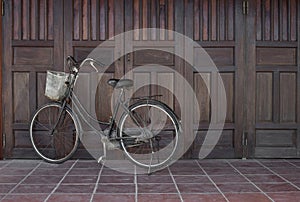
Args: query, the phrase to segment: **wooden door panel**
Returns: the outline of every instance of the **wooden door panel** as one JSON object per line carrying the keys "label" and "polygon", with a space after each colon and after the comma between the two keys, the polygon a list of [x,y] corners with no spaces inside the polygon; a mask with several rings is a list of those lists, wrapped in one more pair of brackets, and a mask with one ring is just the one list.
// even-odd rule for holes
{"label": "wooden door panel", "polygon": [[[242,85],[242,80],[243,72],[242,59],[238,58],[243,54],[240,50],[241,46],[237,42],[242,40],[243,27],[242,20],[242,13],[238,12],[241,7],[241,2],[232,0],[215,0],[211,1],[205,0],[195,0],[191,1],[185,1],[185,34],[201,45],[211,58],[219,70],[220,77],[221,77],[225,88],[227,100],[227,111],[224,128],[218,143],[208,158],[230,158],[242,156],[241,141],[243,126],[243,114],[237,112],[243,109],[243,102],[240,98],[243,92]],[[201,72],[202,77],[196,72],[187,72],[186,75],[192,83],[199,105],[200,113],[199,128],[194,128],[196,131],[196,138],[192,146],[187,155],[188,157],[197,158],[204,139],[208,130],[209,124],[213,124],[218,123],[219,119],[215,120],[210,120],[213,112],[212,107],[216,109],[221,108],[223,103],[213,102],[218,106],[213,106],[209,94],[219,94],[216,83],[218,82],[216,74],[211,72]],[[201,56],[201,50],[194,49],[194,53],[195,63],[201,64],[205,68],[207,65]],[[205,85],[203,79],[209,82],[209,87]],[[198,125],[197,119],[193,122]],[[237,27],[240,31],[236,32]]]}
{"label": "wooden door panel", "polygon": [[265,0],[258,0],[250,3],[249,7],[252,18],[248,18],[247,24],[250,38],[248,40],[250,52],[255,53],[249,55],[249,71],[250,79],[248,85],[249,89],[247,90],[248,104],[254,107],[247,110],[248,118],[249,142],[250,156],[257,157],[299,157],[299,137],[299,119],[296,117],[299,112],[299,74],[299,14],[299,1],[275,0],[277,1]]}
{"label": "wooden door panel", "polygon": [[5,113],[6,119],[4,125],[5,143],[5,157],[30,157],[34,156],[33,150],[30,142],[28,130],[30,119],[36,108],[47,101],[44,97],[45,77],[45,73],[47,69],[58,70],[63,70],[63,60],[62,27],[63,23],[62,10],[62,2],[57,0],[40,0],[32,1],[26,0],[22,1],[18,0],[15,0],[6,2],[6,12],[3,18],[6,25],[4,45],[6,50],[4,53],[5,58],[4,65],[4,89],[5,87],[4,98]]}

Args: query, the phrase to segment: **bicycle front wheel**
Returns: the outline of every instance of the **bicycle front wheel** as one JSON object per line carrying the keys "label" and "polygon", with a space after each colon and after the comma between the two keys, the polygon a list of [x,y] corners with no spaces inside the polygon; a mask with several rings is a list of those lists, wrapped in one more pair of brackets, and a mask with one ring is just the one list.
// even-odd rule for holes
{"label": "bicycle front wheel", "polygon": [[129,107],[129,113],[124,113],[120,120],[119,130],[120,144],[126,156],[134,163],[139,166],[153,171],[153,169],[159,169],[170,164],[177,149],[180,132],[180,124],[173,111],[163,103],[155,100],[143,100]]}
{"label": "bicycle front wheel", "polygon": [[65,161],[71,157],[77,149],[79,141],[79,126],[78,122],[76,118],[69,107],[63,107],[58,103],[48,103],[37,110],[33,117],[31,121],[30,128],[30,137],[33,147],[39,156],[48,162],[53,163],[61,163]]}

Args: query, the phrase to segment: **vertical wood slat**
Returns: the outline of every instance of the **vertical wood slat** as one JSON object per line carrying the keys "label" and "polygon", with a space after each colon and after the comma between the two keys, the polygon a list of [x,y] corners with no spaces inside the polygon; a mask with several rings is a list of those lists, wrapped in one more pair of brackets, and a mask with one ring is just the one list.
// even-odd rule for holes
{"label": "vertical wood slat", "polygon": [[23,0],[22,3],[22,40],[28,40],[29,38],[30,31],[29,28],[30,15],[29,14],[29,1],[27,0]]}
{"label": "vertical wood slat", "polygon": [[37,0],[31,0],[30,5],[30,25],[31,23],[30,30],[30,39],[32,40],[36,40],[37,38],[37,31],[38,23],[37,25],[38,20],[37,19],[38,13],[37,4]]}
{"label": "vertical wood slat", "polygon": [[148,36],[146,28],[148,28],[148,2],[147,0],[143,0],[142,3],[142,28],[146,30],[143,30],[142,36],[142,40],[147,40]]}
{"label": "vertical wood slat", "polygon": [[280,8],[281,8],[281,27],[282,25],[281,30],[282,28],[281,33],[282,33],[281,36],[281,40],[283,41],[287,41],[288,39],[288,32],[287,34],[288,28],[288,1],[286,0],[282,0],[282,4]]}
{"label": "vertical wood slat", "polygon": [[290,41],[296,41],[297,39],[297,8],[299,1],[296,2],[296,0],[290,0],[290,31],[289,29],[290,35]]}
{"label": "vertical wood slat", "polygon": [[272,22],[273,30],[272,28],[273,35],[273,39],[274,41],[278,41],[279,39],[279,21],[280,23],[279,16],[279,7],[278,9],[279,4],[278,0],[273,0],[272,3],[272,9],[273,13],[272,18]]}
{"label": "vertical wood slat", "polygon": [[[168,0],[168,10],[167,8],[168,18],[167,20],[168,24],[168,30],[174,30],[174,5],[173,0]],[[174,38],[173,34],[172,32],[168,32],[168,40],[173,40]]]}
{"label": "vertical wood slat", "polygon": [[106,38],[106,3],[108,3],[104,0],[100,0],[100,7],[99,14],[100,18],[99,22],[100,20],[100,25],[99,29],[100,33],[100,40],[105,40]]}
{"label": "vertical wood slat", "polygon": [[265,0],[264,9],[264,40],[265,40],[269,41],[271,38],[270,39],[271,33],[270,34],[271,29],[271,4],[270,0]]}
{"label": "vertical wood slat", "polygon": [[73,39],[76,40],[80,40],[80,10],[81,6],[80,4],[80,0],[74,0],[73,3],[74,1],[73,9],[74,7],[73,14]]}
{"label": "vertical wood slat", "polygon": [[109,38],[113,37],[115,32],[114,27],[115,22],[114,17],[114,1],[110,0],[109,2],[108,0],[108,38]]}
{"label": "vertical wood slat", "polygon": [[83,0],[82,3],[82,40],[88,40],[89,38],[89,4],[88,6],[89,2],[88,0]]}
{"label": "vertical wood slat", "polygon": [[219,14],[218,17],[218,25],[219,23],[218,28],[219,26],[218,35],[218,40],[222,40],[221,41],[225,40],[225,24],[227,19],[225,13],[225,8],[226,10],[225,4],[225,0],[221,0],[219,1],[218,10],[219,10],[218,13]]}
{"label": "vertical wood slat", "polygon": [[91,40],[97,40],[97,37],[99,36],[98,25],[97,27],[97,22],[99,18],[98,11],[97,13],[98,9],[98,5],[97,3],[98,1],[96,0],[91,0],[91,25],[90,23],[91,29]]}
{"label": "vertical wood slat", "polygon": [[202,24],[202,39],[203,41],[207,41],[209,38],[209,5],[208,0],[203,0],[202,11],[202,19],[203,23]]}
{"label": "vertical wood slat", "polygon": [[256,0],[256,40],[260,41],[261,39],[262,41],[262,27],[261,23],[262,19],[261,20],[262,11],[261,6],[262,8],[261,0]]}
{"label": "vertical wood slat", "polygon": [[133,8],[134,6],[133,13],[133,21],[134,37],[133,35],[134,39],[135,40],[139,40],[139,31],[135,29],[139,29],[140,27],[140,11],[139,0],[134,0],[134,3]]}
{"label": "vertical wood slat", "polygon": [[193,18],[194,24],[194,40],[199,41],[200,39],[200,7],[199,3],[200,4],[199,0],[195,0],[194,3],[194,20]]}
{"label": "vertical wood slat", "polygon": [[211,1],[210,7],[211,11],[210,22],[211,20],[210,27],[211,25],[210,30],[210,40],[214,41],[217,40],[217,31],[218,33],[217,26],[217,4],[216,0],[211,0],[210,3]]}
{"label": "vertical wood slat", "polygon": [[[159,7],[159,25],[161,29],[166,29],[166,9],[165,0],[160,0]],[[160,33],[160,40],[165,40],[165,33],[166,32],[162,31]]]}
{"label": "vertical wood slat", "polygon": [[[157,11],[158,13],[157,6],[157,1],[151,1],[151,5],[150,3],[151,9],[151,28],[157,28]],[[157,34],[155,30],[153,29],[151,33],[151,40],[156,40],[157,36]]]}
{"label": "vertical wood slat", "polygon": [[54,10],[53,6],[54,6],[53,4],[53,0],[48,0],[47,12],[48,20],[48,26],[47,31],[48,29],[47,36],[48,34],[47,38],[48,40],[52,40],[54,39],[53,32],[53,22],[54,24],[53,20],[54,18],[53,13],[54,15],[53,11],[54,13],[53,8]]}
{"label": "vertical wood slat", "polygon": [[13,26],[14,24],[13,29],[13,39],[16,40],[17,40],[21,39],[21,35],[20,37],[21,31],[21,5],[17,2],[19,2],[18,0],[14,0],[13,3]]}
{"label": "vertical wood slat", "polygon": [[235,34],[234,29],[235,31],[235,22],[236,24],[235,17],[234,0],[226,0],[228,1],[227,8],[226,8],[228,13],[227,14],[227,26],[226,30],[227,34],[227,40],[231,40],[230,41],[234,40]]}
{"label": "vertical wood slat", "polygon": [[39,9],[39,39],[41,40],[45,40],[46,26],[46,14],[45,10],[46,6],[46,0],[40,0]]}

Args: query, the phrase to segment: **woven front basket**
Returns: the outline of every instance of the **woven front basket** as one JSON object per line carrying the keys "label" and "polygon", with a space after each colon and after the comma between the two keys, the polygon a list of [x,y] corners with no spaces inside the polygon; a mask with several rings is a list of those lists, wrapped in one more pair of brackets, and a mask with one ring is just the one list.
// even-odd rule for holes
{"label": "woven front basket", "polygon": [[66,83],[65,83],[68,79],[69,74],[68,74],[64,72],[51,71],[47,71],[46,83],[45,94],[48,98],[55,101],[59,101],[63,99],[66,95],[67,87]]}

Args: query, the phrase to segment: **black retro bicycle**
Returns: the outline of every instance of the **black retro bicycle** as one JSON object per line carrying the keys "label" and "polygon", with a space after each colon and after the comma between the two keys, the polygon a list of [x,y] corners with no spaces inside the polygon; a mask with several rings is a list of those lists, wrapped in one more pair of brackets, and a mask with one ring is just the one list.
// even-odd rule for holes
{"label": "black retro bicycle", "polygon": [[[125,90],[133,87],[133,80],[127,79],[109,79],[107,83],[112,87],[120,91],[111,120],[106,123],[101,122],[96,119],[92,119],[106,125],[108,129],[106,133],[98,131],[104,141],[105,145],[111,147],[113,146],[122,149],[128,159],[138,166],[151,170],[160,168],[170,164],[174,160],[174,156],[178,149],[181,132],[181,124],[176,115],[167,105],[155,99],[156,96],[150,96],[134,98],[125,100],[124,97]],[[32,118],[30,126],[30,136],[33,147],[39,156],[49,163],[61,163],[71,158],[78,146],[81,138],[84,134],[82,130],[82,124],[79,117],[83,115],[73,108],[81,108],[84,114],[89,114],[83,108],[74,92],[74,87],[76,83],[76,79],[80,76],[79,71],[83,65],[90,65],[96,69],[95,65],[100,66],[106,66],[93,58],[87,58],[79,63],[72,56],[68,56],[66,63],[69,70],[69,73],[49,71],[47,73],[45,95],[52,100],[52,101],[38,108]],[[116,122],[117,112],[121,107],[124,112]],[[105,158],[105,154],[98,159],[99,162]],[[104,153],[106,154],[106,148]]]}

